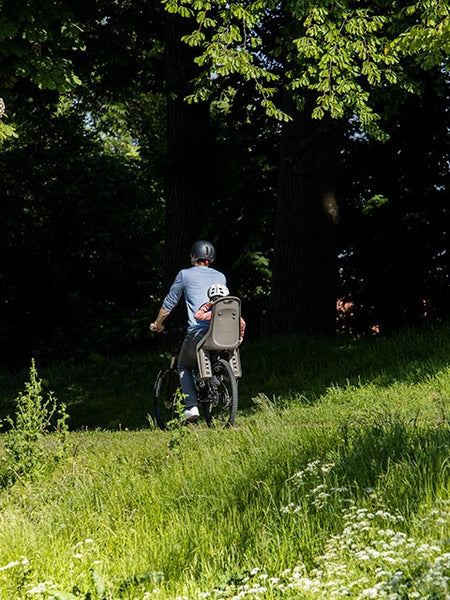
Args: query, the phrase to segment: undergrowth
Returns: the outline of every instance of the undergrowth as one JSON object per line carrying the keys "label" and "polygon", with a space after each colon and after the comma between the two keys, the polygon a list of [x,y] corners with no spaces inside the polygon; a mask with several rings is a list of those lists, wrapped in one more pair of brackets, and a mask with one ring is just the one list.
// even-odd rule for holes
{"label": "undergrowth", "polygon": [[[63,456],[68,433],[67,416],[64,404],[59,405],[52,391],[44,391],[42,380],[39,378],[34,360],[32,360],[29,374],[30,380],[25,383],[25,390],[16,397],[15,417],[8,416],[0,426],[5,426],[9,430],[4,434],[3,441],[4,452],[0,466],[0,484],[4,486],[12,485],[18,480],[29,479],[35,477],[38,471],[42,470],[51,463],[60,460]],[[55,434],[50,438],[48,434],[51,428]]]}

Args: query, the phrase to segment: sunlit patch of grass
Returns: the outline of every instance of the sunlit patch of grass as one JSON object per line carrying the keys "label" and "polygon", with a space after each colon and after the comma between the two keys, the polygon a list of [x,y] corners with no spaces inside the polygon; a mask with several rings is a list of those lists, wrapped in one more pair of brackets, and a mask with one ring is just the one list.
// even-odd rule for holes
{"label": "sunlit patch of grass", "polygon": [[[449,586],[450,554],[445,542],[439,537],[431,544],[403,533],[397,526],[405,521],[400,514],[392,514],[374,504],[373,509],[361,508],[352,503],[342,513],[342,531],[330,537],[326,545],[325,552],[317,558],[317,566],[310,570],[302,563],[278,572],[268,573],[257,567],[232,578],[224,586],[192,596],[192,598],[230,599],[237,600],[241,598],[303,598],[308,600],[340,598],[430,598],[441,600],[448,598]],[[450,501],[437,503],[424,517],[421,523],[433,529],[435,535],[441,528],[450,526]]]}
{"label": "sunlit patch of grass", "polygon": [[[376,351],[365,341],[361,342],[376,363],[372,371],[367,356],[354,355],[355,347],[341,351],[323,341],[317,342],[315,360],[309,359],[295,371],[296,346],[285,351],[291,364],[281,369],[278,382],[287,390],[275,396],[265,382],[274,374],[249,372],[252,402],[239,411],[236,427],[226,430],[187,426],[174,447],[172,433],[144,427],[129,432],[123,429],[70,432],[65,459],[37,480],[18,482],[0,492],[0,600],[150,600],[243,598],[260,599],[384,598],[442,600],[448,598],[450,509],[450,372],[438,347],[430,354],[431,336],[426,337],[423,351],[417,351],[418,335],[408,332],[404,338],[376,344]],[[92,386],[106,411],[109,391],[128,371],[115,361],[103,366],[102,379]],[[135,364],[137,395],[144,398],[144,362]],[[57,380],[75,382],[76,371],[64,367]],[[388,367],[388,357],[375,357],[378,351],[389,349],[400,356],[390,356],[392,371]],[[89,378],[81,384],[88,392],[96,374],[89,366]],[[362,367],[358,376],[344,377],[350,368]],[[427,355],[422,371],[417,365],[419,355]],[[116,399],[126,403],[128,397],[117,390]],[[304,375],[307,385],[295,390]],[[130,380],[117,389],[130,389]],[[60,394],[51,377],[50,386]],[[0,461],[4,452],[0,437]]]}
{"label": "sunlit patch of grass", "polygon": [[147,593],[162,599],[185,595],[189,598],[280,597],[330,598],[337,597],[368,598],[374,589],[389,593],[395,582],[404,587],[413,579],[413,590],[431,590],[439,600],[447,566],[449,515],[449,431],[445,424],[431,429],[398,422],[368,422],[358,428],[282,427],[279,420],[272,426],[263,419],[229,432],[190,428],[176,454],[169,451],[170,432],[100,432],[73,434],[74,454],[66,468],[44,483],[15,488],[1,499],[0,564],[0,599],[10,598],[12,589],[37,598],[145,598]]}

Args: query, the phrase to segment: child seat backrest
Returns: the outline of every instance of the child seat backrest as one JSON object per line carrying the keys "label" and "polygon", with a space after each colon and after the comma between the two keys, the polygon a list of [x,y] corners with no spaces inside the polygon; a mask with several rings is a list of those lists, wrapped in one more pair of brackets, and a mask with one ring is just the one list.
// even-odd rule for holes
{"label": "child seat backrest", "polygon": [[212,313],[210,325],[207,333],[201,341],[201,347],[206,350],[220,351],[223,350],[233,350],[239,346],[240,328],[241,302],[239,298],[231,296],[218,299],[212,305]]}

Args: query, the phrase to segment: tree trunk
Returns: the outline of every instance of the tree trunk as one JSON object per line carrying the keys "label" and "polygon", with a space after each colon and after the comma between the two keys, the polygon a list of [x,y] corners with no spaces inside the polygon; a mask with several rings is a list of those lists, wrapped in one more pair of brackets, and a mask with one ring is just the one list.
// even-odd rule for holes
{"label": "tree trunk", "polygon": [[294,117],[293,121],[284,125],[280,150],[279,189],[275,229],[273,272],[272,286],[268,309],[263,324],[263,333],[268,334],[329,334],[335,331],[337,271],[336,229],[338,218],[338,207],[335,195],[335,178],[337,161],[336,142],[336,123],[331,120],[311,120],[309,111],[299,112],[291,109],[290,114]]}
{"label": "tree trunk", "polygon": [[208,185],[211,169],[208,163],[209,125],[209,109],[207,103],[189,104],[183,99],[192,91],[192,82],[196,69],[190,49],[181,39],[186,27],[185,20],[175,15],[167,14],[165,30],[166,55],[167,111],[167,157],[165,179],[166,214],[165,219],[165,245],[163,259],[163,293],[172,282],[175,275],[180,269],[189,265],[189,249],[199,235],[202,219],[203,207],[207,206]]}

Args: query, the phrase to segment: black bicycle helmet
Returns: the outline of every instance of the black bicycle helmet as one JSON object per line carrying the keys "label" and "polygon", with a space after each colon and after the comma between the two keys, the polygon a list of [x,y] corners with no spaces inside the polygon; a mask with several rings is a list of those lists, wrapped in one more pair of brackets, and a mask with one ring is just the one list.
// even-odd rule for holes
{"label": "black bicycle helmet", "polygon": [[204,261],[210,263],[214,261],[216,254],[215,248],[210,242],[203,240],[199,240],[192,245],[190,254],[198,260]]}

